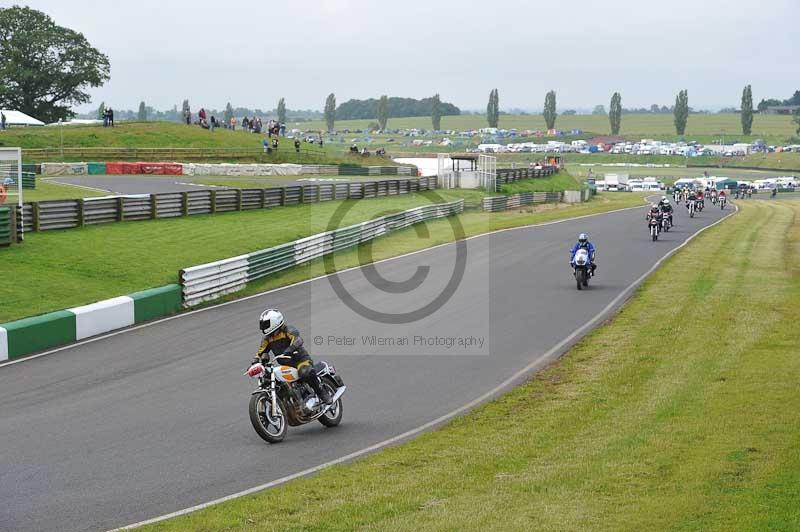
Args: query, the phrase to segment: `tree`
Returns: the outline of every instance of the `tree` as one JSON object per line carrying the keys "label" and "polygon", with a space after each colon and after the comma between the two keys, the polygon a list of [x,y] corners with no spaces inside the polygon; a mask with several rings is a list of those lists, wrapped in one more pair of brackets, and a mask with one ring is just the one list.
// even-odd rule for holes
{"label": "tree", "polygon": [[618,135],[620,131],[622,110],[621,99],[619,92],[615,92],[612,96],[610,103],[609,117],[611,133],[613,135]]}
{"label": "tree", "polygon": [[234,115],[234,112],[231,104],[228,102],[225,109],[223,113],[223,119],[225,124],[230,124],[230,122]]}
{"label": "tree", "polygon": [[147,121],[147,108],[144,101],[141,101],[139,105],[137,116],[137,120],[140,121]]}
{"label": "tree", "polygon": [[547,127],[547,129],[552,129],[554,128],[557,116],[556,109],[556,95],[555,91],[551,90],[546,95],[543,114]]}
{"label": "tree", "polygon": [[324,109],[324,115],[326,123],[327,129],[329,132],[333,131],[335,122],[336,114],[336,100],[335,95],[332,93],[327,97]]}
{"label": "tree", "polygon": [[102,102],[101,103],[97,110],[97,117],[99,120],[103,120],[105,115],[105,104],[106,103]]}
{"label": "tree", "polygon": [[489,100],[487,106],[487,111],[486,116],[489,127],[495,128],[498,127],[499,119],[499,94],[496,88],[490,91]]}
{"label": "tree", "polygon": [[673,112],[674,116],[674,124],[678,135],[684,135],[687,123],[689,113],[688,96],[688,91],[684,89],[685,90],[680,91],[676,97],[675,104]]}
{"label": "tree", "polygon": [[753,114],[753,102],[751,85],[744,86],[741,103],[741,115],[742,131],[744,135],[750,135],[752,130]]}
{"label": "tree", "polygon": [[432,125],[434,131],[441,131],[441,101],[438,93],[433,96],[432,101],[431,111]]}
{"label": "tree", "polygon": [[14,6],[10,8],[0,8],[0,107],[18,110],[46,122],[53,122],[73,116],[70,105],[89,103],[90,97],[85,88],[99,86],[109,79],[110,64],[107,57],[92,46],[81,33],[56,25],[50,17],[39,11],[25,7]]}
{"label": "tree", "polygon": [[796,134],[800,136],[800,109],[796,109],[793,113],[793,120],[795,124],[797,124]]}
{"label": "tree", "polygon": [[285,100],[282,96],[278,101],[277,108],[277,118],[279,123],[284,124],[286,123],[286,107]]}
{"label": "tree", "polygon": [[388,95],[382,95],[378,101],[376,107],[376,116],[378,124],[378,128],[383,132],[386,128],[388,120]]}
{"label": "tree", "polygon": [[592,115],[605,115],[606,111],[604,105],[600,104],[595,106],[594,110],[592,111]]}

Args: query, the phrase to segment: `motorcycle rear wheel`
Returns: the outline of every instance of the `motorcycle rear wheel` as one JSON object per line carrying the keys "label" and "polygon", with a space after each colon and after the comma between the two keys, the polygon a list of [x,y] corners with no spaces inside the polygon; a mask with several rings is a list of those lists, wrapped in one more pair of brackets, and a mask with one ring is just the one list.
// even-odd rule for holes
{"label": "motorcycle rear wheel", "polygon": [[[341,398],[339,398],[329,409],[325,414],[318,418],[319,422],[326,427],[334,427],[340,424],[343,414],[343,407]],[[333,396],[338,388],[327,379],[323,379],[321,385],[327,388],[329,394]]]}
{"label": "motorcycle rear wheel", "polygon": [[260,437],[269,443],[279,443],[284,439],[287,432],[287,422],[280,401],[277,402],[278,417],[273,419],[271,415],[271,405],[269,402],[269,397],[267,393],[264,393],[251,396],[249,407],[249,413],[251,422],[255,430]]}

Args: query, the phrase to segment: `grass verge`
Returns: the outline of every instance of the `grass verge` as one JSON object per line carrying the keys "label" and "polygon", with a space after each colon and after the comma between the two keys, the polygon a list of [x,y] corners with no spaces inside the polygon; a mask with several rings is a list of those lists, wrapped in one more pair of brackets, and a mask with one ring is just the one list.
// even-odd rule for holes
{"label": "grass verge", "polygon": [[[326,230],[330,219],[342,202],[325,202],[284,208],[160,220],[107,224],[60,232],[29,233],[24,244],[11,247],[2,251],[4,278],[15,280],[0,285],[0,323],[11,320],[87,303],[177,281],[178,271],[182,268],[262,249]],[[591,203],[575,206],[543,206],[493,214],[473,211],[463,214],[462,223],[468,236],[496,228],[516,226],[642,204],[641,196],[627,194],[599,198]],[[470,204],[478,204],[483,193],[479,191],[439,191],[352,202],[353,206],[340,225],[345,225],[432,202],[449,201],[463,197]],[[453,240],[449,221],[430,223],[431,237],[420,240],[412,228],[375,241],[373,257],[381,258]],[[317,275],[322,271],[321,261],[250,284],[244,293],[250,293]],[[337,265],[357,265],[357,253],[353,251],[337,255]]]}
{"label": "grass verge", "polygon": [[67,199],[74,199],[103,196],[107,194],[92,189],[62,184],[49,181],[40,178],[36,180],[36,189],[28,190],[23,190],[23,201],[28,202]]}
{"label": "grass verge", "polygon": [[[617,317],[588,336],[559,361],[517,389],[438,430],[355,463],[332,467],[313,477],[144,528],[158,531],[255,530],[606,530],[798,530],[800,524],[800,396],[797,392],[800,358],[797,352],[800,286],[800,202],[751,202],[744,204],[740,214],[701,235],[649,278]],[[279,526],[274,522],[276,499],[283,509]]]}

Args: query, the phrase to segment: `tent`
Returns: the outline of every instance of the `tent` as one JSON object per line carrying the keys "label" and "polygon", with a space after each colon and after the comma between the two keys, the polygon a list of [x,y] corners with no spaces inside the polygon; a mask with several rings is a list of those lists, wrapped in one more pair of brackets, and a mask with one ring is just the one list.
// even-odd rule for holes
{"label": "tent", "polygon": [[2,113],[6,116],[6,127],[15,126],[44,126],[44,123],[19,111],[14,110],[2,109]]}

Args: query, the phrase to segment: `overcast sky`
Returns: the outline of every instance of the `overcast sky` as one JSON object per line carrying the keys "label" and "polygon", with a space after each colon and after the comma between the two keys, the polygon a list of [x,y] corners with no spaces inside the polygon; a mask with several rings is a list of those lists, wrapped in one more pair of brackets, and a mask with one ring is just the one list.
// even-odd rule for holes
{"label": "overcast sky", "polygon": [[334,91],[338,101],[388,95],[422,97],[435,93],[465,109],[484,109],[491,88],[499,88],[501,108],[541,109],[546,91],[556,89],[559,109],[608,104],[612,91],[620,91],[625,108],[673,103],[677,91],[687,87],[692,108],[738,106],[743,85],[751,82],[756,103],[763,97],[787,98],[800,87],[797,0],[763,0],[759,2],[732,2],[728,0],[667,0],[659,3],[636,0],[503,1],[435,0],[371,1],[340,0],[17,0],[0,0],[0,6],[25,5],[47,12],[58,24],[80,31],[111,61],[111,81],[92,92],[94,109],[102,100],[114,107],[135,109],[140,101],[164,110],[188,97],[193,107],[222,108],[228,100],[235,106],[271,109],[283,95],[289,108],[322,108],[327,94]]}

